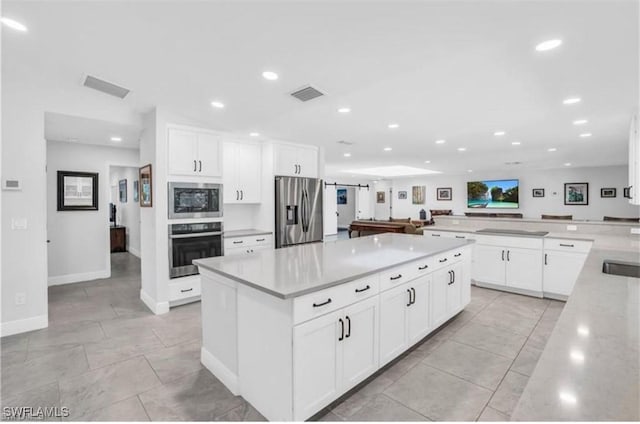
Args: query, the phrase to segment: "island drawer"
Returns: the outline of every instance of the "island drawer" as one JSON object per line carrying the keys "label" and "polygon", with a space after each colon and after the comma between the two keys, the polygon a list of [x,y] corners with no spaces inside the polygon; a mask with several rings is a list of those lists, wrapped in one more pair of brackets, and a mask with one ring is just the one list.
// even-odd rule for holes
{"label": "island drawer", "polygon": [[224,246],[225,250],[250,246],[272,246],[272,235],[270,234],[262,235],[246,236],[240,237],[224,238]]}
{"label": "island drawer", "polygon": [[505,247],[539,249],[542,247],[543,239],[539,237],[528,237],[508,236],[486,235],[476,234],[475,239],[478,244]]}
{"label": "island drawer", "polygon": [[178,281],[172,280],[168,285],[169,290],[168,294],[169,298],[169,301],[173,301],[190,298],[196,296],[201,296],[201,285],[199,276],[192,277],[190,276],[185,278],[176,280],[184,280],[182,281]]}
{"label": "island drawer", "polygon": [[380,291],[384,291],[402,284],[403,283],[411,280],[419,275],[418,262],[411,262],[411,263],[396,267],[380,273]]}
{"label": "island drawer", "polygon": [[378,294],[379,292],[379,274],[374,275],[349,282],[333,287],[298,297],[293,299],[293,314],[294,324],[300,323],[339,309],[356,302]]}
{"label": "island drawer", "polygon": [[583,240],[556,239],[555,239],[544,239],[544,248],[550,250],[554,250],[572,252],[586,253],[590,251],[592,243],[591,241]]}

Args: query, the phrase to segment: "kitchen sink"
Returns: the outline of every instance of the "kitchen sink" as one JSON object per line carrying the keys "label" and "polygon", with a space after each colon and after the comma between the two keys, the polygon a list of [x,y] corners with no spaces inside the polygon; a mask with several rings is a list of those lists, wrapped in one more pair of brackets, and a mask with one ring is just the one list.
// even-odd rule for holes
{"label": "kitchen sink", "polygon": [[602,272],[608,274],[623,276],[629,277],[640,278],[640,263],[618,261],[608,260],[604,260],[603,265]]}

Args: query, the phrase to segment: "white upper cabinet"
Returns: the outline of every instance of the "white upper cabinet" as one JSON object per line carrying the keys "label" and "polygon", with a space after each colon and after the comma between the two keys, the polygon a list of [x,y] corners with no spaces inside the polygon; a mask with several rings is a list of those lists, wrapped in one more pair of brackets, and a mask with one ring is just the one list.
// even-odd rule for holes
{"label": "white upper cabinet", "polygon": [[274,170],[276,175],[305,177],[314,178],[318,178],[318,151],[316,147],[309,146],[281,144],[276,144],[274,150]]}
{"label": "white upper cabinet", "polygon": [[630,127],[629,142],[629,157],[628,172],[629,198],[629,203],[636,205],[640,205],[640,118],[638,114],[635,114],[632,118]]}
{"label": "white upper cabinet", "polygon": [[254,143],[225,141],[223,144],[224,172],[224,203],[228,204],[233,203],[261,203],[261,175],[262,169],[261,162],[261,145]]}
{"label": "white upper cabinet", "polygon": [[218,136],[206,130],[179,128],[168,128],[168,171],[170,175],[179,175],[209,177],[222,177],[221,154],[221,144]]}

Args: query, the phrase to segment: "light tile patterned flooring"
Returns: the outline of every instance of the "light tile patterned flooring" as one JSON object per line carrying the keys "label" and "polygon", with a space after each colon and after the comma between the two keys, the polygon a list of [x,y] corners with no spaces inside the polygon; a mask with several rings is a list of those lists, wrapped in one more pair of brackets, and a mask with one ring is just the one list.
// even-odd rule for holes
{"label": "light tile patterned flooring", "polygon": [[[113,270],[110,279],[49,288],[50,325],[47,329],[1,338],[1,406],[67,406],[71,413],[70,420],[103,421],[188,420],[257,421],[264,418],[240,397],[233,396],[216,378],[200,365],[200,302],[175,308],[166,315],[152,315],[139,299],[140,262],[130,254],[112,254]],[[507,420],[519,398],[562,309],[562,303],[472,287],[472,302],[464,311],[433,335],[372,378],[313,418],[325,421]]]}

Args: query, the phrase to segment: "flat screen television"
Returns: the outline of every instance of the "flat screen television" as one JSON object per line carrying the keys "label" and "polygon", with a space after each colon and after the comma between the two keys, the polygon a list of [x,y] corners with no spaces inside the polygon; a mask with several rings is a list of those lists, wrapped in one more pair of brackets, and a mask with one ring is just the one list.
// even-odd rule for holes
{"label": "flat screen television", "polygon": [[515,179],[511,180],[488,180],[467,182],[467,208],[483,208],[496,209],[498,208],[511,209],[519,208],[519,180]]}

